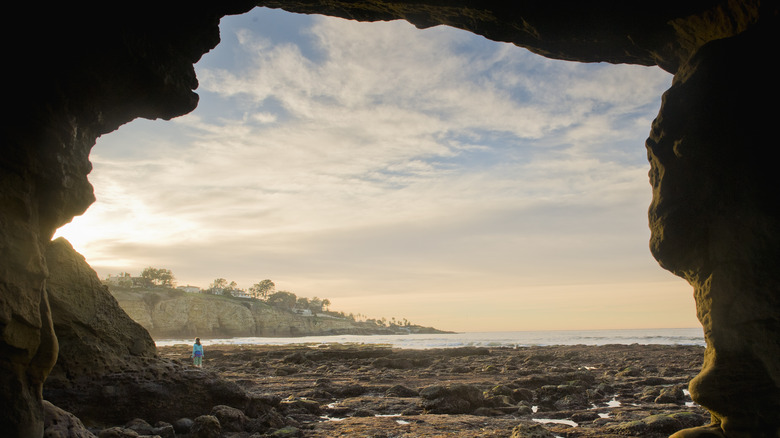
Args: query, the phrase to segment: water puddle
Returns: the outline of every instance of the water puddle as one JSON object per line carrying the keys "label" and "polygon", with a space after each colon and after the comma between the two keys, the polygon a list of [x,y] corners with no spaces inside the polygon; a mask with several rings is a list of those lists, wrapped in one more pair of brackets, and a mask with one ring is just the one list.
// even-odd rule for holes
{"label": "water puddle", "polygon": [[607,407],[614,408],[619,407],[622,405],[621,404],[617,399],[617,395],[615,395],[610,401],[606,403]]}
{"label": "water puddle", "polygon": [[578,427],[577,423],[571,420],[559,419],[547,419],[543,418],[541,419],[531,419],[535,422],[537,422],[543,424],[558,424],[567,425],[571,427]]}

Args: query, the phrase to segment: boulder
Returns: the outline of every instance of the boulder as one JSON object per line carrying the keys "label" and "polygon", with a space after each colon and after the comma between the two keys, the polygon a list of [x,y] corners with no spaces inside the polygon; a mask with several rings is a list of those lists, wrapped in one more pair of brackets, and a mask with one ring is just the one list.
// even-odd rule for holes
{"label": "boulder", "polygon": [[483,406],[484,402],[484,398],[482,390],[473,385],[459,384],[448,386],[434,385],[422,389],[418,394],[422,399],[422,408],[429,413],[438,414],[461,414],[470,413]]}
{"label": "boulder", "polygon": [[385,397],[416,397],[419,395],[418,391],[408,388],[402,385],[395,385],[385,390]]}
{"label": "boulder", "polygon": [[83,256],[76,252],[67,240],[59,237],[48,245],[46,255],[49,271],[47,286],[54,326],[60,347],[57,362],[48,378],[53,381],[79,376],[86,377],[106,374],[126,368],[128,364],[142,358],[151,359],[156,355],[155,343],[148,333],[125,313],[98,278]]}
{"label": "boulder", "polygon": [[95,438],[95,435],[88,430],[77,417],[72,414],[57,407],[45,400],[43,401],[44,413],[44,436],[51,438]]}
{"label": "boulder", "polygon": [[182,418],[175,420],[172,424],[176,433],[179,434],[188,434],[193,426],[194,422],[191,418]]}
{"label": "boulder", "polygon": [[191,438],[220,438],[221,434],[221,427],[220,423],[216,417],[211,415],[204,415],[197,417],[193,420],[193,424],[190,430],[190,434]]}
{"label": "boulder", "polygon": [[210,415],[218,419],[220,425],[223,431],[228,432],[243,432],[247,423],[247,418],[243,411],[229,406],[221,405],[213,407]]}
{"label": "boulder", "polygon": [[539,423],[531,422],[523,422],[513,428],[510,438],[555,438],[555,435]]}

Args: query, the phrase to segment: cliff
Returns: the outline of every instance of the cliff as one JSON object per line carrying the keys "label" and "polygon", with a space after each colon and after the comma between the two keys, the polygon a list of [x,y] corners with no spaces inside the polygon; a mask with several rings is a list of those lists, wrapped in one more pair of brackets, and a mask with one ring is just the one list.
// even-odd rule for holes
{"label": "cliff", "polygon": [[397,326],[383,327],[367,322],[360,322],[324,314],[305,316],[273,307],[259,300],[234,298],[208,294],[190,293],[167,289],[125,289],[113,288],[111,292],[128,315],[147,330],[155,338],[191,338],[252,337],[290,337],[320,335],[353,334],[367,335],[378,334],[445,333],[437,329],[415,325],[406,327]]}

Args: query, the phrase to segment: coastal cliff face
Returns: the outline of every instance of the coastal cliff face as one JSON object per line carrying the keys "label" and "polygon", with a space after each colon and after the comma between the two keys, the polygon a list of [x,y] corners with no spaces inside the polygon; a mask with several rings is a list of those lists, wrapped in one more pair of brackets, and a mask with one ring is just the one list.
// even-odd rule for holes
{"label": "coastal cliff face", "polygon": [[774,178],[774,125],[779,87],[771,64],[778,35],[778,6],[776,2],[711,0],[703,1],[574,2],[570,1],[489,2],[397,0],[333,1],[310,0],[288,1],[186,1],[124,3],[121,13],[98,8],[94,2],[53,3],[41,9],[36,2],[17,3],[17,16],[34,17],[38,38],[19,38],[17,27],[5,25],[6,59],[13,61],[4,102],[9,110],[2,120],[0,167],[0,430],[9,437],[40,437],[43,433],[42,386],[59,353],[46,289],[51,267],[46,253],[55,230],[95,201],[87,176],[91,169],[88,157],[96,138],[137,117],[169,119],[189,112],[198,104],[193,63],[219,42],[218,19],[227,14],[242,13],[258,5],[365,20],[405,19],[422,28],[442,24],[462,28],[498,41],[507,41],[545,56],[576,61],[657,65],[676,75],[647,142],[653,198],[650,210],[651,250],[662,266],[690,281],[708,344],[703,371],[690,387],[694,399],[713,412],[713,426],[678,436],[777,437],[780,433],[780,349],[776,340],[780,337],[780,201]]}
{"label": "coastal cliff face", "polygon": [[167,290],[151,290],[145,291],[125,290],[113,292],[119,304],[130,317],[145,328],[154,338],[194,338],[249,337],[253,336],[266,337],[287,337],[319,335],[389,333],[389,330],[327,315],[305,316],[274,308],[258,300],[244,299],[234,299],[220,296],[193,293],[188,294]]}

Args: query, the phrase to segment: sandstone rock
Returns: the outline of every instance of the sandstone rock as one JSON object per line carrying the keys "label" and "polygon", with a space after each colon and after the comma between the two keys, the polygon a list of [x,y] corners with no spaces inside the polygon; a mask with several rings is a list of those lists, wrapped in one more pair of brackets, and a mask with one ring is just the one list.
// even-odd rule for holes
{"label": "sandstone rock", "polygon": [[[122,308],[132,319],[144,327],[149,333],[158,338],[197,337],[270,336],[298,336],[349,333],[364,333],[366,329],[350,320],[337,318],[319,318],[296,315],[290,312],[274,308],[258,300],[227,300],[223,297],[206,294],[185,294],[175,290],[142,290],[114,288],[112,292]],[[300,353],[293,363],[302,364],[304,359],[313,359]],[[150,301],[150,296],[157,297]]]}
{"label": "sandstone rock", "polygon": [[[53,320],[62,340],[59,359],[44,389],[47,397],[54,403],[70,411],[83,420],[98,425],[122,424],[138,416],[147,419],[173,421],[183,415],[195,416],[208,412],[212,406],[223,404],[245,405],[249,400],[245,392],[235,384],[221,380],[216,374],[199,370],[193,371],[182,365],[157,358],[153,341],[145,330],[126,315],[79,254],[64,239],[58,239],[50,244],[46,254],[50,267],[50,279],[47,286],[52,298]],[[154,428],[141,419],[127,425],[125,429],[136,429],[141,435],[154,434]]]}
{"label": "sandstone rock", "polygon": [[780,214],[777,210],[780,195],[775,189],[773,153],[766,145],[776,118],[773,112],[767,112],[758,101],[776,101],[780,96],[780,86],[769,70],[769,61],[762,55],[779,28],[774,24],[768,24],[734,37],[707,43],[678,70],[671,88],[665,93],[660,111],[647,142],[653,198],[649,211],[651,231],[651,251],[664,267],[681,276],[693,285],[698,317],[704,326],[707,348],[702,372],[692,381],[689,388],[693,400],[709,409],[725,434],[770,435],[780,432],[780,346],[776,341],[780,328],[780,271],[768,268],[780,257]]}
{"label": "sandstone rock", "polygon": [[83,425],[81,421],[72,414],[57,407],[45,400],[43,401],[44,415],[44,436],[47,438],[95,438],[95,436]]}
{"label": "sandstone rock", "polygon": [[51,242],[45,254],[49,268],[49,278],[47,282],[47,290],[50,300],[53,322],[60,346],[58,360],[51,374],[52,379],[94,376],[114,372],[126,367],[131,358],[152,358],[156,353],[154,342],[147,332],[123,311],[81,255],[77,253],[65,239],[60,238]]}
{"label": "sandstone rock", "polygon": [[366,20],[405,19],[422,28],[446,23],[500,41],[507,41],[545,56],[569,60],[657,65],[676,75],[647,143],[654,197],[650,210],[651,250],[661,265],[692,283],[699,315],[709,344],[703,371],[690,387],[693,399],[710,409],[717,424],[735,434],[777,435],[780,425],[780,369],[778,275],[780,223],[772,143],[776,111],[766,104],[779,100],[772,56],[777,38],[778,5],[773,2],[565,2],[532,2],[506,6],[502,3],[449,2],[445,4],[409,1],[389,5],[377,1],[335,2],[279,0],[200,2],[193,8],[176,3],[131,3],[110,20],[97,19],[91,2],[52,3],[41,14],[37,2],[17,3],[18,16],[35,16],[42,38],[19,41],[12,25],[3,30],[7,57],[23,67],[11,71],[4,101],[11,110],[3,120],[0,183],[0,323],[1,431],[12,437],[40,437],[44,431],[41,388],[58,355],[46,292],[47,262],[43,254],[54,231],[95,201],[87,176],[91,168],[88,157],[96,138],[137,117],[168,119],[191,111],[197,104],[194,62],[219,42],[219,18],[259,5]]}

